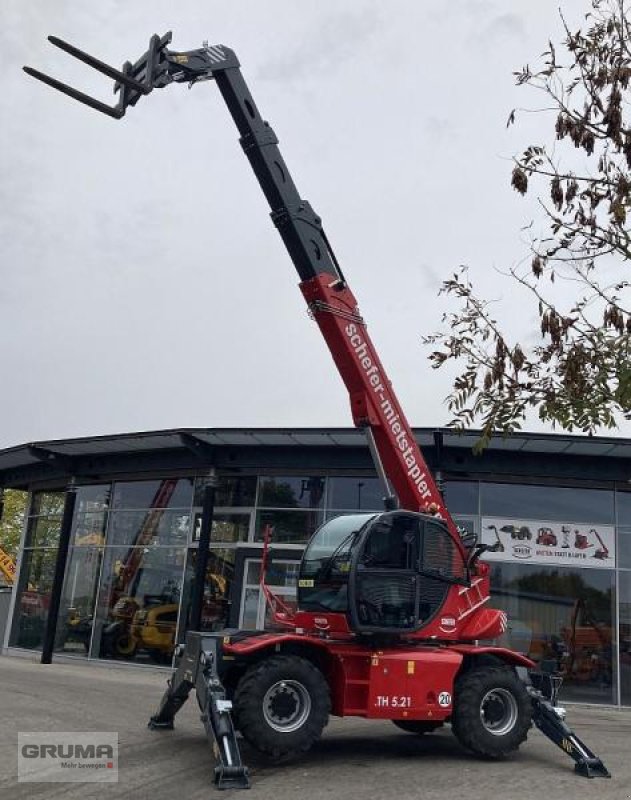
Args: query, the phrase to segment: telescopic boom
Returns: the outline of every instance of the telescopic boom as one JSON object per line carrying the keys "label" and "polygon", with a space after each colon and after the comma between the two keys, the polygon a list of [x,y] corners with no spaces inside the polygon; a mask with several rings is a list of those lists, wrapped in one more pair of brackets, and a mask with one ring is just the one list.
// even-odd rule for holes
{"label": "telescopic boom", "polygon": [[223,45],[209,45],[187,52],[176,52],[166,49],[172,37],[170,32],[163,36],[153,35],[148,50],[134,65],[127,61],[119,71],[55,37],[48,37],[51,43],[115,80],[115,91],[120,94],[117,106],[109,106],[30,67],[24,68],[27,73],[96,110],[118,119],[145,94],[174,82],[193,84],[214,78],[239,132],[240,142],[271,208],[271,217],[281,236],[300,278],[300,288],[312,315],[322,333],[348,391],[354,424],[366,432],[377,471],[385,486],[388,506],[435,513],[444,519],[459,549],[463,550],[460,536],[421,452],[368,333],[367,328],[326,235],[321,219],[299,193],[278,147],[278,139],[270,126],[261,116],[244,79],[235,53]]}

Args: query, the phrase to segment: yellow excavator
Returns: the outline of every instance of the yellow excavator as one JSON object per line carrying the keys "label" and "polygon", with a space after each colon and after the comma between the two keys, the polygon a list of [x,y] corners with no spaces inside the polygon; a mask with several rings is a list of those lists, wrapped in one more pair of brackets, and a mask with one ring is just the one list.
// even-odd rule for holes
{"label": "yellow excavator", "polygon": [[4,581],[10,586],[12,586],[15,580],[16,572],[16,566],[14,561],[10,555],[0,547],[0,572],[4,578]]}

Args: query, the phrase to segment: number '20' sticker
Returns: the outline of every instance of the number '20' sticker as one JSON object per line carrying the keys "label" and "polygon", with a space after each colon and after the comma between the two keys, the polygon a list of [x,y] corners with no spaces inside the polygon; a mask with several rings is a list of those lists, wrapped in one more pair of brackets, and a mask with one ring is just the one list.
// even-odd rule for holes
{"label": "number '20' sticker", "polygon": [[443,707],[447,707],[451,705],[451,694],[448,692],[440,692],[438,698],[438,702],[439,706]]}

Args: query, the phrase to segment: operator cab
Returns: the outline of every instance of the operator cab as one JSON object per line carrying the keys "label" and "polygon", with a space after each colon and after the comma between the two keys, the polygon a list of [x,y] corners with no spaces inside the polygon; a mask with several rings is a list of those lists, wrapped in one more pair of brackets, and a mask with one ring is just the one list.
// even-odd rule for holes
{"label": "operator cab", "polygon": [[324,614],[331,612],[346,614],[351,629],[358,633],[404,633],[418,630],[429,622],[442,606],[451,585],[455,583],[468,584],[468,574],[462,554],[442,520],[423,514],[405,511],[391,511],[382,513],[349,515],[329,520],[315,532],[305,552],[301,563],[298,588],[298,605],[301,611]]}

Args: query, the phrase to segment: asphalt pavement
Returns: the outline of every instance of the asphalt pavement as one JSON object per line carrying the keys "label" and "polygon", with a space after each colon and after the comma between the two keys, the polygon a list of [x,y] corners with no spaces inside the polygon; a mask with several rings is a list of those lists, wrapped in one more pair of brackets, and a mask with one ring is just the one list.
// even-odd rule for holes
{"label": "asphalt pavement", "polygon": [[[200,719],[196,702],[193,696],[176,718],[175,731],[152,732],[145,727],[161,696],[167,675],[164,671],[59,663],[44,666],[31,659],[0,657],[0,797],[13,800],[141,798],[155,800],[205,800],[216,795],[212,783],[214,761]],[[629,800],[631,796],[631,712],[573,706],[569,708],[568,723],[603,760],[613,775],[612,780],[590,780],[574,775],[572,761],[534,729],[518,753],[503,762],[480,761],[462,750],[447,727],[423,738],[402,732],[388,722],[332,718],[321,741],[301,761],[281,766],[268,766],[243,744],[242,754],[251,771],[252,789],[243,798],[258,800],[340,798],[362,800],[382,798],[432,800],[507,798],[511,800],[562,800],[578,798]],[[19,731],[55,731],[119,731],[119,782],[108,784],[73,783],[17,783],[17,735]],[[233,797],[242,793],[231,790],[216,797]]]}

